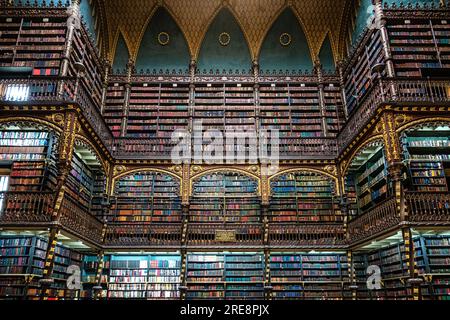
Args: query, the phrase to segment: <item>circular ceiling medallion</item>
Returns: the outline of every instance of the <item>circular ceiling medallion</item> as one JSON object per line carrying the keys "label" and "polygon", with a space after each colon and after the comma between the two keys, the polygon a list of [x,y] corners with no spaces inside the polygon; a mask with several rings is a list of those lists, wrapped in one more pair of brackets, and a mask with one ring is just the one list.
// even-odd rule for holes
{"label": "circular ceiling medallion", "polygon": [[159,44],[163,46],[169,44],[170,38],[169,34],[166,32],[160,32],[158,35],[157,39]]}
{"label": "circular ceiling medallion", "polygon": [[291,43],[292,42],[292,38],[290,34],[288,33],[282,33],[280,36],[279,40],[281,45],[284,46],[289,46]]}
{"label": "circular ceiling medallion", "polygon": [[219,43],[223,46],[227,46],[230,42],[231,38],[229,34],[225,32],[224,32],[219,35]]}

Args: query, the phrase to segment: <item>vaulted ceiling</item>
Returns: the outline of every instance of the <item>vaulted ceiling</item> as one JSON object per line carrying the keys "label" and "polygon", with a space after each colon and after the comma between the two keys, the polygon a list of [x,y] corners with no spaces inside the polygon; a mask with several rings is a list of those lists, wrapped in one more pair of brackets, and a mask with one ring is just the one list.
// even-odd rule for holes
{"label": "vaulted ceiling", "polygon": [[339,60],[343,57],[349,33],[348,22],[354,13],[354,0],[130,0],[97,0],[102,12],[102,21],[106,24],[103,28],[102,46],[110,60],[113,59],[120,33],[123,36],[131,58],[135,60],[138,54],[142,39],[149,23],[159,7],[165,8],[170,14],[179,26],[187,42],[191,57],[196,60],[199,54],[202,42],[211,24],[216,16],[223,8],[227,8],[234,16],[241,28],[248,45],[252,59],[258,59],[260,50],[266,35],[277,18],[286,8],[290,8],[294,13],[303,29],[313,58],[318,58],[324,40],[329,36],[335,60]]}

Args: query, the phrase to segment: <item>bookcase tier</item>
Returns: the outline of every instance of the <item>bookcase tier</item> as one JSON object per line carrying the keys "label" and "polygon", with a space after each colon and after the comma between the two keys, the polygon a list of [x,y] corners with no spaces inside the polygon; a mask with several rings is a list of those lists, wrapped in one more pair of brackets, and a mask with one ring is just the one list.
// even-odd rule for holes
{"label": "bookcase tier", "polygon": [[273,180],[270,185],[272,194],[269,210],[271,222],[288,223],[293,223],[342,222],[343,220],[337,199],[335,182],[331,178],[318,174],[310,172],[295,172],[280,176]]}
{"label": "bookcase tier", "polygon": [[123,177],[116,182],[114,192],[114,198],[111,213],[109,220],[115,222],[181,222],[181,209],[180,182],[175,178],[169,175],[156,172],[140,172]]}
{"label": "bookcase tier", "polygon": [[[39,299],[39,287],[38,280],[42,278],[48,241],[45,237],[37,236],[6,236],[0,235],[0,299],[22,299],[35,300]],[[55,254],[54,266],[52,275],[54,282],[51,286],[49,292],[49,299],[75,299],[79,297],[79,291],[68,289],[66,285],[66,281],[69,276],[66,271],[68,266],[72,265],[76,265],[81,267],[82,255],[76,251],[57,243]]]}

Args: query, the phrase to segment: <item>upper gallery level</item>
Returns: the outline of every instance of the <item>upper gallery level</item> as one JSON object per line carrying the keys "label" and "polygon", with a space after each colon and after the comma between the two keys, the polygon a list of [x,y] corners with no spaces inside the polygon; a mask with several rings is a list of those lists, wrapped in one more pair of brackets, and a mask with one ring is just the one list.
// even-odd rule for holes
{"label": "upper gallery level", "polygon": [[[444,1],[415,1],[407,6],[393,1],[362,1],[358,5],[343,0],[327,5],[320,0],[318,12],[310,11],[310,16],[319,19],[325,14],[331,21],[319,23],[321,31],[312,31],[313,22],[303,15],[300,1],[284,2],[256,28],[244,18],[248,9],[239,7],[240,1],[206,5],[202,11],[212,13],[190,28],[174,0],[154,5],[144,20],[133,6],[115,8],[123,11],[123,18],[102,1],[71,1],[66,4],[50,2],[5,1],[0,10],[0,73],[1,99],[7,105],[75,105],[94,130],[109,153],[117,159],[169,159],[176,142],[173,132],[186,133],[189,138],[185,145],[194,150],[196,133],[203,137],[210,132],[243,132],[258,138],[265,132],[277,132],[280,159],[336,159],[363,131],[384,106],[412,108],[426,104],[430,107],[448,106],[450,61],[449,24],[450,8]],[[251,153],[250,140],[234,147],[233,152]],[[135,27],[126,17],[132,14],[136,16]],[[207,149],[205,138],[200,144],[201,150]]]}

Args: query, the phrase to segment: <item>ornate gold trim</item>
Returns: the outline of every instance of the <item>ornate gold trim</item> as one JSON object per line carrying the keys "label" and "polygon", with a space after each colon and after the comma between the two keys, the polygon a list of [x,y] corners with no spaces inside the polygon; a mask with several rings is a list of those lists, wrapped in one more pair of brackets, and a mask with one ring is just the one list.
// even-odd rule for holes
{"label": "ornate gold trim", "polygon": [[[292,36],[288,33],[285,32],[281,34],[279,38],[279,41],[282,46],[286,47],[290,45],[292,41]],[[284,37],[287,37],[287,41],[285,43],[283,40]]]}
{"label": "ornate gold trim", "polygon": [[450,124],[450,117],[440,117],[430,118],[426,117],[428,118],[423,118],[419,119],[409,122],[404,125],[397,128],[396,131],[396,132],[400,134],[404,131],[419,124],[426,123],[430,123],[442,121],[447,122],[449,122],[449,126]]}
{"label": "ornate gold trim", "polygon": [[117,175],[112,178],[111,183],[110,193],[111,197],[114,194],[115,184],[117,180],[125,176],[130,175],[137,172],[154,172],[163,173],[171,176],[178,180],[180,183],[180,198],[181,196],[181,191],[183,187],[183,182],[181,177],[172,172],[162,169],[158,168],[154,168],[144,167],[143,168],[139,168],[128,170],[126,170]]}
{"label": "ornate gold trim", "polygon": [[9,117],[5,118],[0,118],[0,123],[16,122],[20,121],[37,123],[45,126],[56,131],[60,134],[63,130],[58,126],[51,122],[43,119],[30,117]]}
{"label": "ornate gold trim", "polygon": [[272,194],[270,186],[271,181],[276,178],[285,174],[296,172],[311,172],[327,176],[334,180],[335,182],[336,190],[336,194],[340,196],[339,185],[338,186],[339,181],[337,176],[335,176],[330,173],[323,170],[311,168],[301,167],[297,168],[292,168],[283,170],[272,176],[268,178],[268,191],[269,197],[273,195]]}
{"label": "ornate gold trim", "polygon": [[[158,34],[157,39],[158,43],[162,46],[165,46],[169,44],[170,42],[170,35],[166,32],[163,31]],[[162,37],[166,37],[166,39],[165,41],[161,40]]]}
{"label": "ornate gold trim", "polygon": [[365,147],[369,144],[379,139],[382,144],[383,144],[383,148],[385,148],[384,140],[382,134],[379,134],[368,139],[362,144],[358,146],[348,158],[347,160],[343,160],[340,162],[341,174],[344,178],[347,174],[348,169],[352,161],[356,155],[358,153]]}
{"label": "ornate gold trim", "polygon": [[192,187],[194,180],[195,180],[201,177],[212,173],[223,172],[233,172],[240,173],[256,180],[258,189],[257,192],[260,197],[261,195],[261,178],[256,175],[244,170],[237,168],[233,168],[222,167],[218,168],[215,168],[206,170],[198,173],[190,177],[189,186],[189,195],[192,196]]}
{"label": "ornate gold trim", "polygon": [[[222,46],[228,46],[231,41],[231,37],[229,33],[225,32],[222,32],[219,36],[218,38],[219,42]],[[224,41],[222,38],[223,36],[224,38],[224,36],[228,38]]]}

